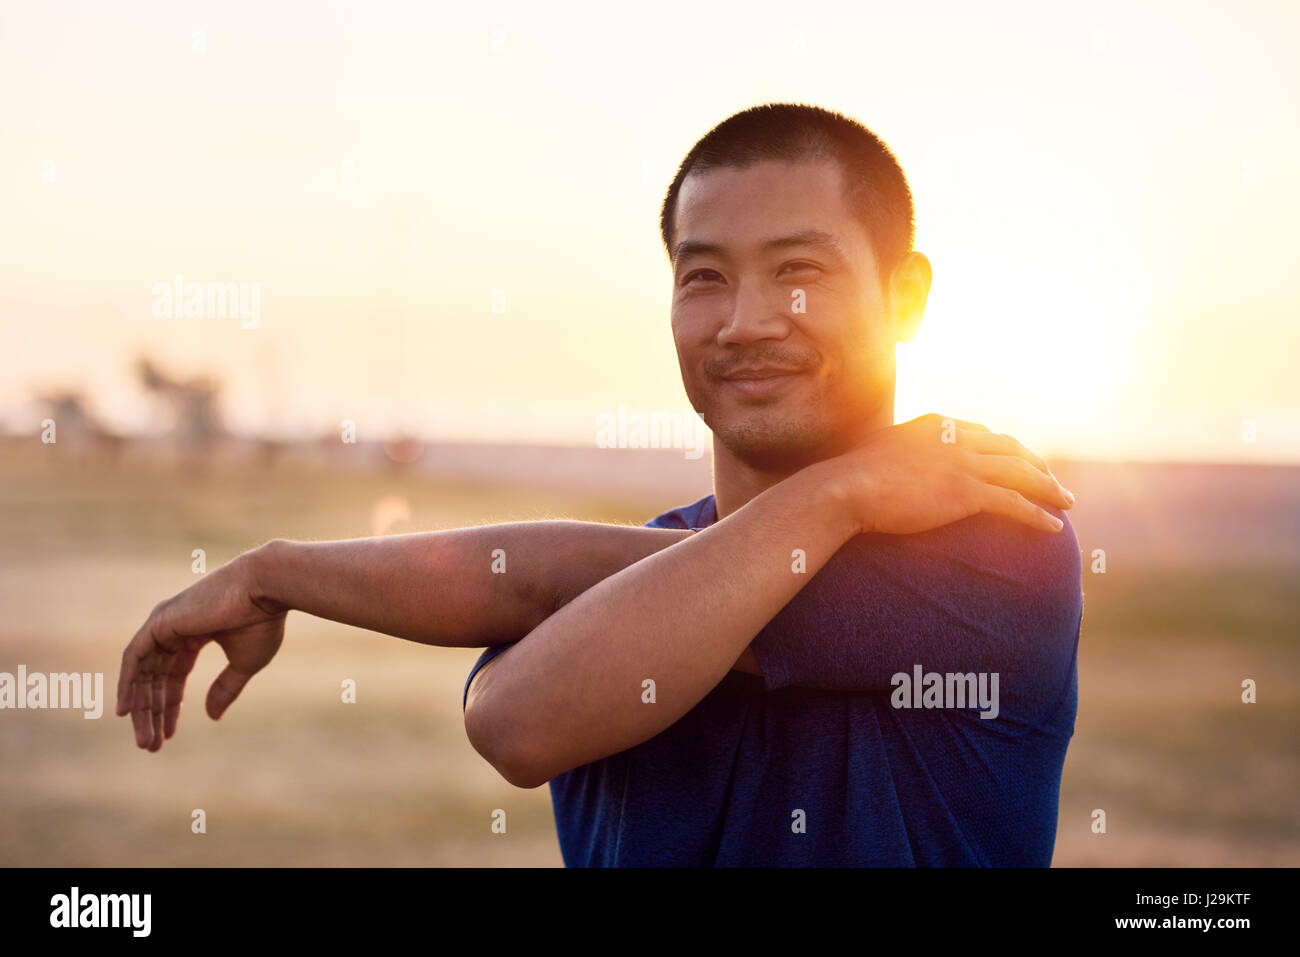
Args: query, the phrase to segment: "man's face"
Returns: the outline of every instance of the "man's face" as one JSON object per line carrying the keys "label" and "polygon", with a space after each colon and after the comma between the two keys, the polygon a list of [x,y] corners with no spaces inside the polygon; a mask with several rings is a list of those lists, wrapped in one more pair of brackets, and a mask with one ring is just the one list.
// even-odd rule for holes
{"label": "man's face", "polygon": [[892,424],[895,331],[868,236],[845,206],[840,164],[828,160],[799,162],[763,161],[742,170],[725,168],[685,177],[677,199],[674,242],[672,326],[685,388],[693,406],[727,450],[752,467],[768,470],[792,470],[845,450],[870,422],[880,427]]}

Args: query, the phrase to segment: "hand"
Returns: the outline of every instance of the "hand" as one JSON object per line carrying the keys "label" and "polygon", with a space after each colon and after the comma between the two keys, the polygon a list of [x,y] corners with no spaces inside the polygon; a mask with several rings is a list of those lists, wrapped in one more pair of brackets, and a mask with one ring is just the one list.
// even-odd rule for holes
{"label": "hand", "polygon": [[1068,509],[1074,504],[1074,497],[1057,481],[1044,461],[1009,435],[991,433],[985,426],[930,414],[874,433],[861,445],[838,458],[848,477],[849,505],[861,532],[908,534],[932,529],[983,512],[1001,514],[1045,531],[1059,531],[1064,524],[1030,498]]}
{"label": "hand", "polygon": [[207,696],[206,711],[213,720],[219,719],[254,674],[268,664],[282,644],[287,609],[255,596],[251,551],[216,569],[186,589],[158,604],[124,650],[118,686],[116,715],[132,714],[137,746],[156,752],[175,731],[187,678],[203,645],[214,640],[227,655],[228,665],[215,680]]}

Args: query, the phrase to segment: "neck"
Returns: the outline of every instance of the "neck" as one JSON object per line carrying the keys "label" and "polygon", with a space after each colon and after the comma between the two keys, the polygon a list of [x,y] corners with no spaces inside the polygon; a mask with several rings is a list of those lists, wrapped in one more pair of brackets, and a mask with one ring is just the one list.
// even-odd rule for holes
{"label": "neck", "polygon": [[874,415],[867,417],[857,429],[843,433],[838,440],[818,449],[799,465],[777,470],[761,468],[750,464],[722,445],[715,434],[713,440],[713,481],[717,520],[721,520],[742,507],[756,496],[808,465],[843,454],[860,444],[870,434],[893,424],[893,398]]}

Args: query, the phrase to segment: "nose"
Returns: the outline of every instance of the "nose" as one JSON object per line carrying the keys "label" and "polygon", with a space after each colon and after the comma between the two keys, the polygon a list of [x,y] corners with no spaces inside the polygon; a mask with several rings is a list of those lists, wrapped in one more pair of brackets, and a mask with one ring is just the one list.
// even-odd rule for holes
{"label": "nose", "polygon": [[790,302],[775,302],[771,294],[757,282],[742,279],[738,283],[736,294],[731,304],[731,308],[718,332],[717,341],[720,346],[739,346],[765,339],[784,339],[790,335],[791,323],[789,316],[783,310],[791,309]]}

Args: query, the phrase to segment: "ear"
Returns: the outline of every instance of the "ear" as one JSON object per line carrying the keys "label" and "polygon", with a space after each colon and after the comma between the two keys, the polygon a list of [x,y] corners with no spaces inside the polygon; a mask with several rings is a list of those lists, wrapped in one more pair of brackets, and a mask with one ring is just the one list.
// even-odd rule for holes
{"label": "ear", "polygon": [[896,331],[896,340],[901,343],[909,343],[918,331],[927,302],[932,278],[932,267],[927,257],[918,252],[911,252],[899,263],[890,276],[889,300]]}

